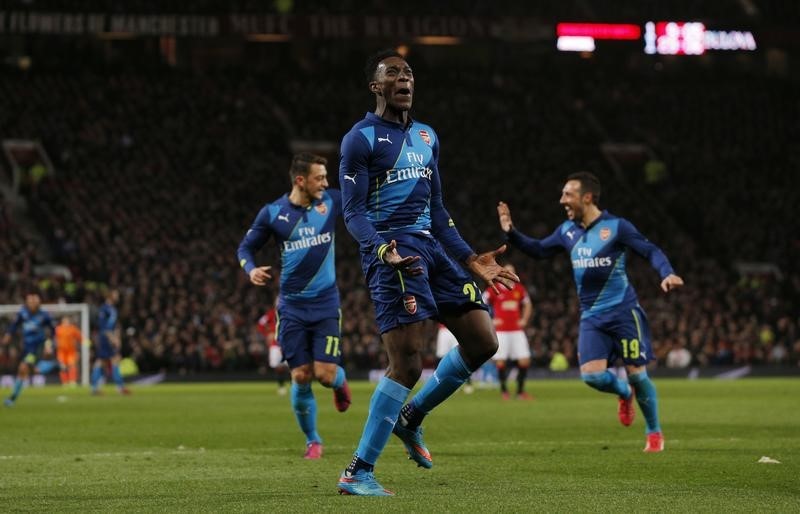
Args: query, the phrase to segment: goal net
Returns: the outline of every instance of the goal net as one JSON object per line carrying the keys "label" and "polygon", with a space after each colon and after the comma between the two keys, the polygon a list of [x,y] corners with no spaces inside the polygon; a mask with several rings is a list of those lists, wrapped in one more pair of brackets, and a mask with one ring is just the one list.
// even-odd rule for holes
{"label": "goal net", "polygon": [[[82,386],[88,387],[90,374],[90,350],[89,343],[91,334],[90,329],[90,305],[85,303],[66,303],[62,304],[42,304],[40,308],[50,314],[56,326],[64,315],[71,317],[74,324],[79,327],[83,338],[79,351],[80,382]],[[0,334],[5,334],[8,326],[12,323],[21,308],[21,304],[6,304],[0,306]],[[11,344],[22,350],[21,333],[21,327],[19,327]],[[12,363],[14,369],[0,370],[0,375],[11,374],[16,374],[16,363]],[[54,339],[54,346],[52,359],[56,359]]]}

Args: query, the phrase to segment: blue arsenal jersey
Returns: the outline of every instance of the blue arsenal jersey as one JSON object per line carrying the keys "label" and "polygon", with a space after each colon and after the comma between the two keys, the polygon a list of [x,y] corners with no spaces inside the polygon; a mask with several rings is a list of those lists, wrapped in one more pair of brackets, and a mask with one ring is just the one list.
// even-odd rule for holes
{"label": "blue arsenal jersey", "polygon": [[634,287],[630,284],[626,271],[627,248],[647,259],[662,279],[673,273],[673,269],[664,253],[646,238],[627,220],[603,211],[600,217],[585,229],[573,221],[565,221],[550,235],[540,240],[530,238],[515,230],[508,233],[509,240],[527,254],[536,258],[548,257],[562,250],[567,250],[571,261],[583,319],[617,308],[625,309],[638,303]]}
{"label": "blue arsenal jersey", "polygon": [[363,253],[376,253],[397,234],[415,233],[438,239],[449,253],[459,261],[465,260],[474,251],[461,237],[443,204],[438,167],[439,145],[438,136],[430,126],[417,121],[411,121],[405,125],[385,120],[371,112],[357,124],[342,138],[339,176],[342,193],[344,217],[348,229],[358,241]]}
{"label": "blue arsenal jersey", "polygon": [[241,266],[247,274],[256,266],[254,254],[273,237],[280,248],[281,261],[280,292],[281,304],[326,307],[337,313],[339,306],[339,296],[335,276],[335,222],[341,211],[341,197],[338,190],[327,189],[320,200],[315,200],[307,207],[295,205],[290,202],[287,194],[263,207],[243,239],[238,250],[238,258]]}

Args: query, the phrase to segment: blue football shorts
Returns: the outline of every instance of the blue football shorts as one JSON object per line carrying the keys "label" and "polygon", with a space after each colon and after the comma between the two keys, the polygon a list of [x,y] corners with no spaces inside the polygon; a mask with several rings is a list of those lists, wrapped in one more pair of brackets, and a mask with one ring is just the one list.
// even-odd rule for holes
{"label": "blue football shorts", "polygon": [[95,357],[101,359],[110,359],[117,355],[119,350],[114,346],[110,340],[102,336],[99,338],[99,342],[96,349],[96,353]]}
{"label": "blue football shorts", "polygon": [[417,264],[423,268],[423,274],[415,276],[402,273],[380,261],[376,254],[362,254],[362,266],[376,311],[376,321],[381,334],[391,330],[402,324],[408,324],[431,318],[436,318],[441,314],[457,313],[476,308],[489,311],[481,296],[481,291],[469,273],[452,259],[437,240],[429,235],[418,233],[405,233],[386,237],[387,241],[393,239],[397,242],[397,250],[400,256],[421,256]]}
{"label": "blue football shorts", "polygon": [[624,308],[615,309],[590,317],[581,320],[578,346],[579,364],[583,364],[590,361],[604,359],[612,364],[620,357],[625,365],[642,366],[655,358],[652,349],[650,328],[645,314],[642,308],[638,304]]}
{"label": "blue football shorts", "polygon": [[37,343],[32,345],[26,344],[23,347],[23,351],[21,356],[20,361],[25,363],[32,367],[35,366],[39,359],[39,353],[40,345],[41,344]]}
{"label": "blue football shorts", "polygon": [[280,305],[278,309],[277,338],[284,357],[291,369],[313,362],[323,362],[341,364],[342,358],[341,329],[341,311],[337,308],[333,312],[312,312],[312,309],[298,309]]}

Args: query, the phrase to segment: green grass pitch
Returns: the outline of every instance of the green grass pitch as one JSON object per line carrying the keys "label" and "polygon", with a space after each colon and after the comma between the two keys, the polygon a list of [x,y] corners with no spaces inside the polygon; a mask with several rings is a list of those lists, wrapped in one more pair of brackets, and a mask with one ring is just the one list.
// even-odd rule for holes
{"label": "green grass pitch", "polygon": [[[240,384],[166,385],[135,388],[132,397],[120,397],[110,387],[102,398],[54,387],[25,391],[14,408],[0,410],[0,511],[59,512],[705,512],[800,512],[800,379],[688,380],[657,380],[667,450],[660,454],[645,454],[641,412],[631,428],[621,427],[616,418],[616,398],[595,392],[577,381],[530,381],[527,388],[538,398],[532,402],[501,402],[496,391],[457,394],[425,420],[426,440],[434,459],[434,468],[425,471],[407,460],[400,443],[392,437],[375,470],[380,483],[398,494],[392,498],[341,497],[336,491],[336,479],[349,460],[360,436],[373,384],[353,383],[354,404],[346,414],[335,412],[331,392],[315,384],[325,455],[321,461],[303,461],[304,440],[296,427],[287,397],[277,396],[274,383]],[[762,455],[777,459],[781,464],[758,464]]]}

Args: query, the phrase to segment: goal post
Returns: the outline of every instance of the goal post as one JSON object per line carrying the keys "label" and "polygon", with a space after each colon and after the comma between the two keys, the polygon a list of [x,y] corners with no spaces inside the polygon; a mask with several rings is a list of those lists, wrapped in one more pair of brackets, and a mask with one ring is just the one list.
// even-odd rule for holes
{"label": "goal post", "polygon": [[[81,378],[80,382],[82,386],[88,387],[90,383],[90,338],[91,334],[90,319],[90,306],[86,303],[61,303],[57,304],[41,304],[40,309],[49,313],[53,319],[54,324],[58,325],[60,317],[65,315],[78,317],[76,325],[80,327],[81,333],[83,337],[80,346],[80,372]],[[11,323],[21,308],[23,304],[5,304],[0,306],[0,317],[6,318],[8,322],[6,325]],[[17,338],[21,337],[20,328],[16,335]],[[55,359],[55,348],[53,358]],[[54,340],[54,333],[52,337]]]}

